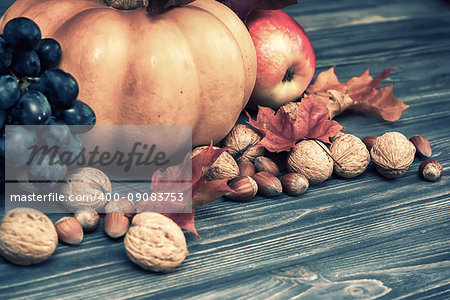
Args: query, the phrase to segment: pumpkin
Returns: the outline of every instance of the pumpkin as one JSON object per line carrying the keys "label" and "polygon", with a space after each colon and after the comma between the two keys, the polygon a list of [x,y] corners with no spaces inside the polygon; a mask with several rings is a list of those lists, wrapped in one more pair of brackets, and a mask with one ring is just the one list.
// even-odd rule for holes
{"label": "pumpkin", "polygon": [[[146,12],[145,6],[129,10],[117,9],[107,5],[101,0],[18,0],[9,8],[0,21],[1,31],[8,20],[20,16],[29,17],[40,26],[43,37],[52,37],[60,42],[63,52],[60,68],[72,74],[78,81],[80,88],[79,98],[93,108],[97,117],[97,124],[126,125],[192,125],[192,146],[207,144],[221,140],[232,128],[251,95],[256,77],[256,55],[252,40],[244,24],[229,8],[214,0],[197,0],[186,5],[173,8],[161,14],[153,16]],[[119,133],[113,136],[118,139]]]}

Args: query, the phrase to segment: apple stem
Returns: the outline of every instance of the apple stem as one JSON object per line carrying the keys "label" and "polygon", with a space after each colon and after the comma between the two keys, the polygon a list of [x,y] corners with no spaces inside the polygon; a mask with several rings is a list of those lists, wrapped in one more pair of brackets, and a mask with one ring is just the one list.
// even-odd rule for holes
{"label": "apple stem", "polygon": [[287,82],[285,81],[290,82],[293,78],[295,73],[294,72],[291,68],[288,68],[286,71],[286,72],[282,80],[282,82]]}

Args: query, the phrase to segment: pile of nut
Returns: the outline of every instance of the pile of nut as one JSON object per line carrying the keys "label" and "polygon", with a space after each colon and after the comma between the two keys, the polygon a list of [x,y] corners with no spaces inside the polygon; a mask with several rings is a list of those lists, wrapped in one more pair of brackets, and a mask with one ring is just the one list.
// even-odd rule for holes
{"label": "pile of nut", "polygon": [[[268,157],[264,156],[264,148],[257,144],[263,138],[257,131],[244,124],[237,124],[221,142],[221,146],[227,149],[217,160],[205,174],[205,180],[212,180],[230,178],[228,185],[233,191],[225,194],[226,198],[237,201],[247,201],[251,199],[257,194],[268,197],[273,197],[283,192],[289,195],[299,195],[305,192],[310,185],[319,184],[330,178],[333,173],[344,178],[352,178],[362,174],[367,168],[371,160],[374,162],[376,170],[383,176],[387,178],[397,178],[403,176],[408,170],[416,155],[427,158],[431,157],[431,145],[425,137],[417,135],[408,140],[404,135],[398,132],[388,132],[379,137],[371,136],[361,139],[343,131],[337,134],[331,139],[332,143],[328,146],[318,140],[308,139],[299,141],[287,155],[286,168],[288,172],[280,177],[280,166]],[[424,180],[435,181],[441,177],[443,169],[440,163],[434,160],[426,159],[420,166],[419,170]],[[194,156],[206,147],[204,146],[193,149]]]}
{"label": "pile of nut", "polygon": [[[39,263],[49,258],[54,252],[58,244],[58,240],[66,244],[77,245],[83,241],[85,233],[94,231],[98,226],[100,219],[99,212],[105,212],[103,223],[105,233],[112,238],[119,238],[124,236],[124,244],[126,253],[131,261],[143,268],[157,272],[168,272],[183,262],[188,253],[185,237],[183,232],[177,224],[169,218],[159,213],[146,212],[135,215],[135,204],[126,198],[115,200],[106,201],[107,197],[97,197],[97,201],[70,201],[60,202],[68,209],[74,212],[72,216],[65,216],[53,223],[44,213],[28,208],[16,208],[6,213],[0,225],[0,255],[10,262],[20,265],[29,265]],[[78,194],[111,193],[111,184],[109,178],[102,171],[92,168],[81,168],[73,171],[67,177],[61,191],[65,196]]]}

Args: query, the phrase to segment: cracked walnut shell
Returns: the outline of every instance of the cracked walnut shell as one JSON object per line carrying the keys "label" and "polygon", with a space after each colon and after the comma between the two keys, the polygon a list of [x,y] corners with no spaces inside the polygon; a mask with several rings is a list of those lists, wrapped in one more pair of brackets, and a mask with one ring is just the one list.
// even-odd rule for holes
{"label": "cracked walnut shell", "polygon": [[60,203],[72,212],[75,212],[79,210],[91,208],[97,211],[101,211],[107,203],[107,199],[106,195],[111,193],[112,190],[111,183],[107,175],[99,169],[88,167],[85,167],[76,169],[69,173],[61,185],[60,192],[65,196],[65,200]]}
{"label": "cracked walnut shell", "polygon": [[264,147],[258,146],[254,146],[262,139],[262,135],[260,134],[249,126],[244,124],[236,124],[232,129],[222,141],[222,147],[228,148],[227,152],[239,163],[246,162],[253,162],[255,158],[264,155],[265,150]]}
{"label": "cracked walnut shell", "polygon": [[[223,152],[211,166],[204,174],[204,178],[209,181],[220,179],[226,179],[224,178],[232,179],[239,176],[239,169],[238,165],[232,156],[227,152]],[[196,156],[203,150],[208,148],[210,146],[201,146],[195,148],[192,152],[192,157]],[[220,149],[217,147],[213,146],[213,149]]]}
{"label": "cracked walnut shell", "polygon": [[342,134],[334,139],[330,147],[330,151],[334,161],[334,171],[343,178],[353,178],[363,173],[366,169],[370,161],[370,154],[362,140],[355,136],[350,134]]}
{"label": "cracked walnut shell", "polygon": [[7,260],[18,265],[30,265],[39,263],[49,258],[54,252],[58,243],[58,238],[56,230],[51,220],[44,214],[36,210],[29,208],[16,208],[6,213],[0,225],[0,254]]}
{"label": "cracked walnut shell", "polygon": [[397,178],[403,176],[407,171],[414,159],[416,150],[415,146],[402,134],[398,132],[388,132],[377,138],[371,150],[371,157],[375,164],[377,171],[386,178]]}
{"label": "cracked walnut shell", "polygon": [[326,146],[315,140],[303,140],[298,143],[295,146],[289,153],[287,161],[287,165],[290,172],[295,172],[303,174],[308,180],[310,184],[317,184],[322,182],[331,177],[333,170],[333,161],[330,152]]}
{"label": "cracked walnut shell", "polygon": [[146,212],[135,215],[129,229],[124,239],[125,249],[128,256],[132,261],[144,269],[157,272],[166,272],[172,270],[183,262],[188,253],[185,237],[179,226],[169,218],[159,213]]}

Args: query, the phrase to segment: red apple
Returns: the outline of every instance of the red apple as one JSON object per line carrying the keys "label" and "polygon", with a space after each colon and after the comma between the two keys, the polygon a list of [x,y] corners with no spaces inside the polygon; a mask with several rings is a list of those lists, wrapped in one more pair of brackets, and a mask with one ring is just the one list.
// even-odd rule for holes
{"label": "red apple", "polygon": [[304,30],[298,22],[286,13],[280,10],[270,10],[254,9],[247,18],[246,23],[255,46],[257,55],[257,72],[256,83],[249,103],[249,107],[254,108],[259,105],[277,108],[288,102],[298,99],[306,89],[313,77],[316,63],[315,58],[315,54],[311,42]]}

